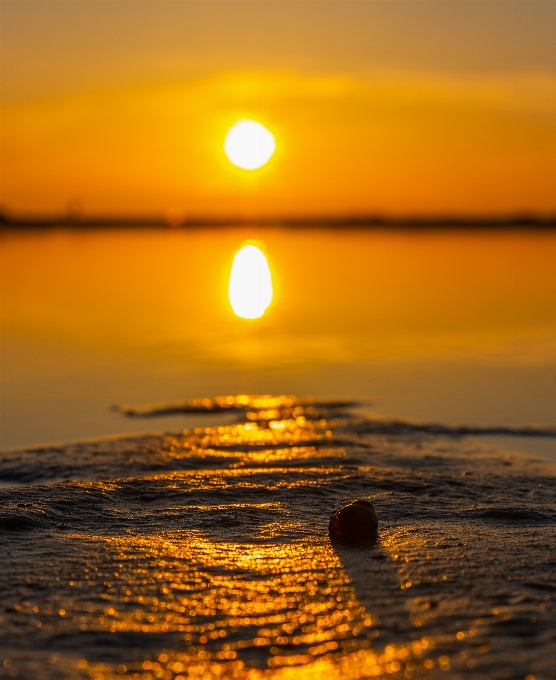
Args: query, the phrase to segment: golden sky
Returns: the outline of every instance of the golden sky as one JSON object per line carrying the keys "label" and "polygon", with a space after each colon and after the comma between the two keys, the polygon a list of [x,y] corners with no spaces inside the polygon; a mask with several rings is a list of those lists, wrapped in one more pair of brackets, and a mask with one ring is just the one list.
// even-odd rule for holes
{"label": "golden sky", "polygon": [[[218,1],[36,0],[1,0],[1,205],[9,211],[58,213],[77,208],[85,214],[147,214],[171,212],[193,215],[306,215],[555,212],[556,208],[556,52],[556,4],[553,0],[450,2],[446,0],[374,2],[283,0]],[[250,172],[232,166],[221,147],[227,130],[238,118],[254,118],[267,126],[276,137],[277,153],[264,168]]]}

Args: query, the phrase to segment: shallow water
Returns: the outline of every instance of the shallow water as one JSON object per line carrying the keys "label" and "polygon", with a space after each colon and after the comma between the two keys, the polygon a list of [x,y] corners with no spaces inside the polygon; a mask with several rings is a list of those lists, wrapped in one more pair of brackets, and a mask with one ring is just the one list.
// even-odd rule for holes
{"label": "shallow water", "polygon": [[[555,606],[556,474],[553,466],[477,442],[454,428],[366,418],[339,404],[301,401],[291,397],[240,397],[192,404],[196,410],[218,411],[217,405],[239,407],[226,415],[235,424],[149,436],[130,436],[2,453],[0,469],[5,488],[0,490],[0,677],[166,680],[233,678],[415,678],[428,677],[521,679],[530,674],[538,680],[554,678]],[[359,496],[373,500],[379,519],[379,542],[369,548],[332,545],[327,536],[328,517],[340,505]],[[528,436],[556,433],[532,428]]]}
{"label": "shallow water", "polygon": [[[222,229],[53,230],[1,233],[2,341],[0,347],[0,447],[72,440],[122,432],[122,420],[108,408],[113,403],[142,403],[230,393],[289,393],[366,398],[375,414],[455,424],[508,425],[556,422],[556,231],[388,231],[258,228]],[[227,279],[234,254],[246,239],[263,240],[274,279],[275,299],[262,320],[248,321],[234,317],[227,299]],[[198,417],[178,416],[156,422],[159,429],[201,426]],[[137,432],[152,429],[142,421],[126,421],[125,430]]]}

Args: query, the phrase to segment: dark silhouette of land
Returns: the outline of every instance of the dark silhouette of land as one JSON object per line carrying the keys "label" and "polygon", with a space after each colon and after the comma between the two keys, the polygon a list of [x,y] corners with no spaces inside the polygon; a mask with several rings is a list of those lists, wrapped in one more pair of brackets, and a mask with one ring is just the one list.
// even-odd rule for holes
{"label": "dark silhouette of land", "polygon": [[244,217],[231,215],[226,217],[214,217],[199,215],[193,215],[177,220],[160,215],[103,215],[77,216],[72,214],[62,215],[15,215],[0,211],[0,230],[43,229],[62,227],[79,229],[84,228],[187,228],[245,226],[312,227],[345,228],[450,228],[472,229],[481,228],[496,229],[509,228],[556,229],[556,215],[515,214],[499,215],[409,215],[403,216],[381,215],[359,215],[299,217],[293,216],[271,217]]}

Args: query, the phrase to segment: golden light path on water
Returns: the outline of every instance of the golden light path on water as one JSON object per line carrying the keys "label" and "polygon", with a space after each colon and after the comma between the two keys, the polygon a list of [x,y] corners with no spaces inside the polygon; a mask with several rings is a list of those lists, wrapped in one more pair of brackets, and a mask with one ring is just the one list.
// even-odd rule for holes
{"label": "golden light path on water", "polygon": [[[340,560],[330,545],[216,543],[197,533],[187,538],[173,536],[126,539],[107,539],[107,551],[117,551],[122,568],[118,577],[124,578],[131,597],[118,598],[97,617],[92,629],[120,633],[180,633],[185,643],[181,650],[166,650],[143,662],[121,665],[116,669],[106,664],[81,664],[95,680],[110,680],[124,675],[132,680],[239,679],[251,680],[300,678],[304,680],[333,679],[350,680],[364,677],[395,676],[405,670],[440,668],[445,659],[431,658],[435,645],[431,638],[408,639],[406,644],[391,644],[373,649],[369,640],[357,640],[359,633],[374,624],[372,618],[360,603]],[[268,657],[267,668],[251,668],[239,657],[251,649]],[[131,605],[137,592],[144,592],[145,574],[151,584],[166,583],[163,595],[151,593],[139,597],[137,609]],[[134,554],[146,554],[151,557],[142,564],[135,561]]]}
{"label": "golden light path on water", "polygon": [[[299,532],[297,522],[280,520],[266,524],[255,541],[215,540],[200,530],[170,531],[158,536],[95,537],[101,542],[108,561],[118,561],[117,571],[109,577],[106,606],[93,617],[87,629],[118,634],[179,634],[183,642],[177,649],[166,648],[146,660],[117,665],[81,661],[81,668],[95,680],[111,680],[124,676],[133,680],[215,680],[219,679],[240,680],[353,680],[366,677],[412,677],[413,670],[450,670],[448,658],[435,653],[436,641],[429,636],[411,636],[403,643],[374,646],[376,620],[359,600],[341,556],[326,539],[285,542],[279,538],[284,531]],[[338,473],[333,464],[320,468],[311,462],[345,457],[345,449],[334,445],[330,423],[313,406],[289,397],[253,397],[241,395],[190,404],[211,409],[246,408],[247,421],[243,423],[212,428],[198,428],[184,437],[169,437],[164,446],[167,456],[179,459],[191,456],[235,458],[225,482],[219,470],[200,470],[190,473],[197,492],[231,489],[230,482],[253,494],[262,488],[258,477],[265,470],[292,474],[292,479],[277,484],[301,491],[306,484],[301,475],[332,476]],[[385,539],[385,556],[401,549],[395,535]],[[271,500],[256,505],[270,513],[283,509],[282,503]],[[289,461],[308,462],[302,475],[282,466]],[[266,659],[266,668],[255,667],[244,659],[252,653]],[[177,475],[167,493],[182,493],[183,480]],[[254,504],[239,501],[237,511],[247,513]],[[212,513],[218,508],[201,505],[195,507],[199,513]],[[400,592],[412,585],[402,583]]]}
{"label": "golden light path on water", "polygon": [[262,316],[271,303],[273,295],[272,277],[266,256],[257,245],[247,244],[238,251],[234,258],[231,270],[228,289],[228,297],[233,310],[236,315],[245,319],[256,319]]}

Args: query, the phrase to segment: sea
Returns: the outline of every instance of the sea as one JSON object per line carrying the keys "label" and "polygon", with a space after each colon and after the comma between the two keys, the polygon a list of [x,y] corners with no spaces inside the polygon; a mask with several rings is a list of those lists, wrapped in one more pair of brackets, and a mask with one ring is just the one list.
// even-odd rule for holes
{"label": "sea", "polygon": [[[360,399],[369,414],[457,425],[500,425],[555,424],[556,412],[556,229],[378,229],[259,227],[85,229],[71,224],[49,229],[0,231],[0,448],[7,448],[149,430],[152,424],[142,420],[123,420],[111,407],[232,394],[286,394]],[[235,317],[228,299],[228,281],[234,254],[248,241],[258,241],[266,254],[272,274],[274,298],[263,318],[250,320]],[[506,444],[515,449],[554,458],[554,448],[544,441],[513,439]],[[196,417],[168,415],[152,423],[159,430],[200,425]]]}
{"label": "sea", "polygon": [[[353,230],[233,227],[208,229],[81,229],[64,228],[2,232],[1,452],[0,457],[0,677],[45,680],[290,680],[421,679],[553,680],[556,619],[556,232],[520,230]],[[235,317],[226,294],[233,255],[247,242],[257,242],[269,260],[274,299],[260,320]],[[356,499],[372,502],[378,519],[378,539],[370,544],[339,543],[328,531],[331,515]]]}

